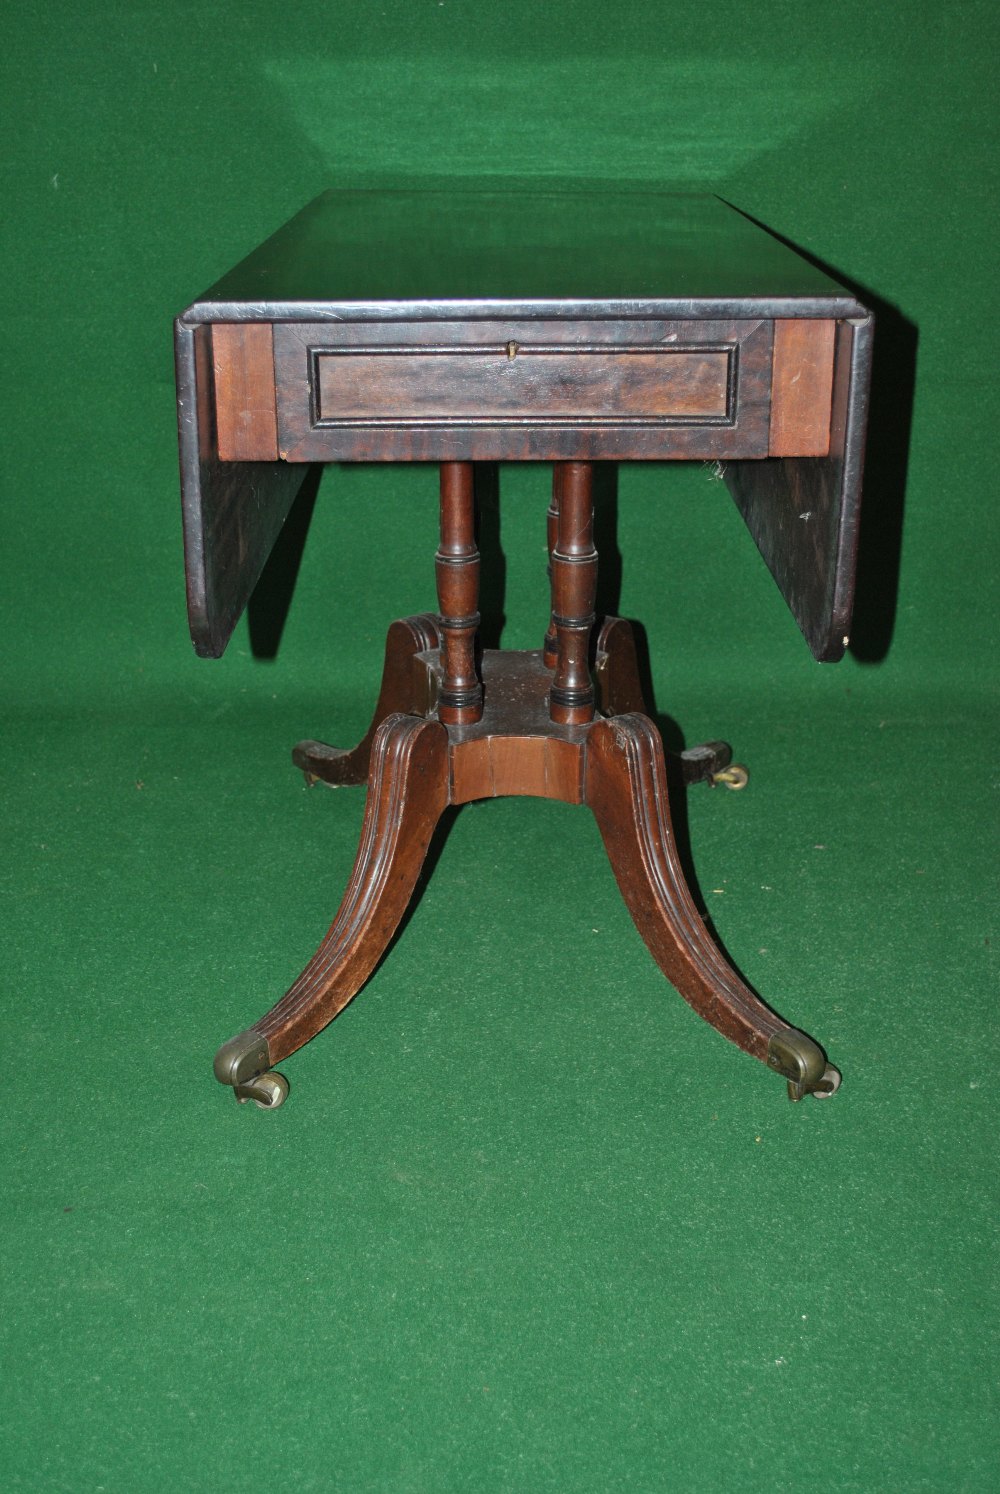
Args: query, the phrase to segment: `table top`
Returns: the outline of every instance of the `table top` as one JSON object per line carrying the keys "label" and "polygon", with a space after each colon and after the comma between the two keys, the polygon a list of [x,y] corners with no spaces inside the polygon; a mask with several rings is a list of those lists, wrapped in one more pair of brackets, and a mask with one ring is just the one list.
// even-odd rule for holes
{"label": "table top", "polygon": [[546,460],[719,459],[728,487],[816,658],[833,661],[844,653],[851,611],[872,333],[871,315],[848,292],[772,234],[717,197],[678,193],[551,190],[354,190],[324,192],[193,303],[174,326],[189,613],[195,647],[205,655],[221,654],[267,559],[310,460]]}
{"label": "table top", "polygon": [[717,317],[748,315],[841,317],[863,314],[849,293],[778,239],[716,196],[684,193],[558,191],[541,188],[535,192],[328,191],[319,196],[199,298],[184,316],[192,322],[334,316],[341,308],[373,317],[398,315],[401,304],[425,317],[528,314]]}

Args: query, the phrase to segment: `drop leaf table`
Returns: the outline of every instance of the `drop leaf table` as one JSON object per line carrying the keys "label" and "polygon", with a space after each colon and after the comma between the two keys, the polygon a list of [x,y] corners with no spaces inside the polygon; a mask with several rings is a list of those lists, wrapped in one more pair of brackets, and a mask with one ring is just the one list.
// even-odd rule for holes
{"label": "drop leaf table", "polygon": [[[620,618],[594,619],[598,556],[593,545],[593,463],[675,459],[715,461],[815,658],[835,662],[845,650],[851,611],[872,328],[870,312],[800,256],[718,198],[678,194],[675,193],[329,191],[314,201],[186,310],[175,324],[181,471],[189,619],[197,653],[219,657],[243,611],[311,463],[415,462],[439,465],[441,530],[435,563],[439,612],[394,621],[388,631],[383,678],[370,730],[353,751],[302,741],[292,755],[309,782],[368,785],[360,847],[347,890],[329,931],[298,979],[267,1013],[217,1051],[214,1073],[241,1100],[276,1108],[288,1087],[274,1068],[328,1024],[369,978],[404,914],[444,807],[500,795],[530,795],[588,806],[595,816],[621,892],[654,959],[682,996],[719,1032],[785,1078],[792,1099],[833,1094],[841,1077],[818,1044],[767,1006],[734,971],[707,930],[685,881],[671,825],[664,748],[644,700],[631,627]],[[476,541],[474,465],[520,461],[552,463],[553,485],[547,523],[552,593],[538,651],[480,650],[477,640],[480,560]],[[713,742],[680,755],[682,781],[745,783],[726,743]]]}

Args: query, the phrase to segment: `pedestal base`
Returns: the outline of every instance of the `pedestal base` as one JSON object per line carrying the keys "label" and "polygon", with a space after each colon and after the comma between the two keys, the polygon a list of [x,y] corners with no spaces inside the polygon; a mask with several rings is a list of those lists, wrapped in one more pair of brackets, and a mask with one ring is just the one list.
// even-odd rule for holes
{"label": "pedestal base", "polygon": [[[645,710],[631,629],[622,619],[607,620],[598,635],[594,677],[599,715],[586,725],[559,725],[550,718],[551,671],[540,652],[487,652],[482,656],[483,712],[474,724],[446,726],[436,716],[442,680],[440,637],[433,616],[395,621],[389,631],[382,685],[371,729],[349,753],[315,742],[298,743],[292,758],[310,782],[369,785],[358,856],[341,907],[319,949],[285,996],[249,1029],[224,1045],[216,1057],[215,1075],[242,1099],[273,1109],[283,1101],[288,1085],[269,1070],[320,1031],[357,994],[385,950],[410,900],[435,826],[444,808],[488,797],[526,795],[588,805],[596,817],[617,881],[637,927],[660,968],[688,1003],[725,1037],[787,1078],[790,1098],[832,1095],[841,1080],[817,1044],[766,1006],[733,970],[708,932],[687,887],[671,826],[665,757],[659,733]],[[728,744],[710,743],[679,756],[683,781],[746,783],[745,770],[732,768]]]}

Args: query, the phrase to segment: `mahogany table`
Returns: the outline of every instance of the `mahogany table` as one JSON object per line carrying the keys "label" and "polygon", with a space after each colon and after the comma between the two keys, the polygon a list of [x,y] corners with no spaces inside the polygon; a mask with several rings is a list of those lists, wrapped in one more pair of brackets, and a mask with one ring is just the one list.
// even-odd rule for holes
{"label": "mahogany table", "polygon": [[[848,642],[873,318],[853,297],[748,219],[712,197],[643,193],[608,195],[538,190],[535,194],[326,192],[193,304],[176,322],[177,383],[189,620],[197,652],[218,657],[241,615],[310,464],[356,460],[439,463],[442,536],[435,560],[439,614],[400,619],[389,627],[382,684],[370,731],[351,752],[304,741],[292,753],[309,782],[368,785],[360,848],[345,896],[324,941],[290,989],[268,1012],[218,1050],[214,1072],[239,1098],[271,1109],[284,1101],[288,1083],[272,1068],[319,1032],[366,982],[403,916],[441,811],[482,797],[528,794],[588,806],[595,815],[622,894],[654,959],[682,996],[718,1031],[787,1079],[791,1098],[832,1095],[841,1078],[817,1043],[777,1015],[738,976],[707,931],[686,884],[671,825],[663,744],[643,700],[630,625],[612,617],[595,626],[592,463],[657,459],[715,460],[816,659],[839,660]],[[551,582],[550,626],[538,651],[481,651],[477,648],[479,563],[475,534],[474,463],[551,461],[555,480],[547,518]],[[711,743],[681,755],[684,781],[745,782],[725,743]]]}

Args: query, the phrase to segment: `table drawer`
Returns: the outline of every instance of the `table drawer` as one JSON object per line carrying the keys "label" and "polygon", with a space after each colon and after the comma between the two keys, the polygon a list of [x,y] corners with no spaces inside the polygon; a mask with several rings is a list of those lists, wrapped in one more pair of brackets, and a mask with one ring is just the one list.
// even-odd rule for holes
{"label": "table drawer", "polygon": [[316,425],[331,428],[354,422],[410,426],[459,422],[488,425],[572,423],[601,424],[614,420],[623,424],[673,421],[729,423],[732,354],[725,350],[680,351],[641,347],[615,352],[512,342],[490,348],[430,348],[416,356],[407,348],[317,350],[312,388]]}
{"label": "table drawer", "polygon": [[292,461],[706,458],[767,455],[773,330],[771,322],[479,322],[449,323],[279,323],[273,328],[278,444],[281,456]]}

